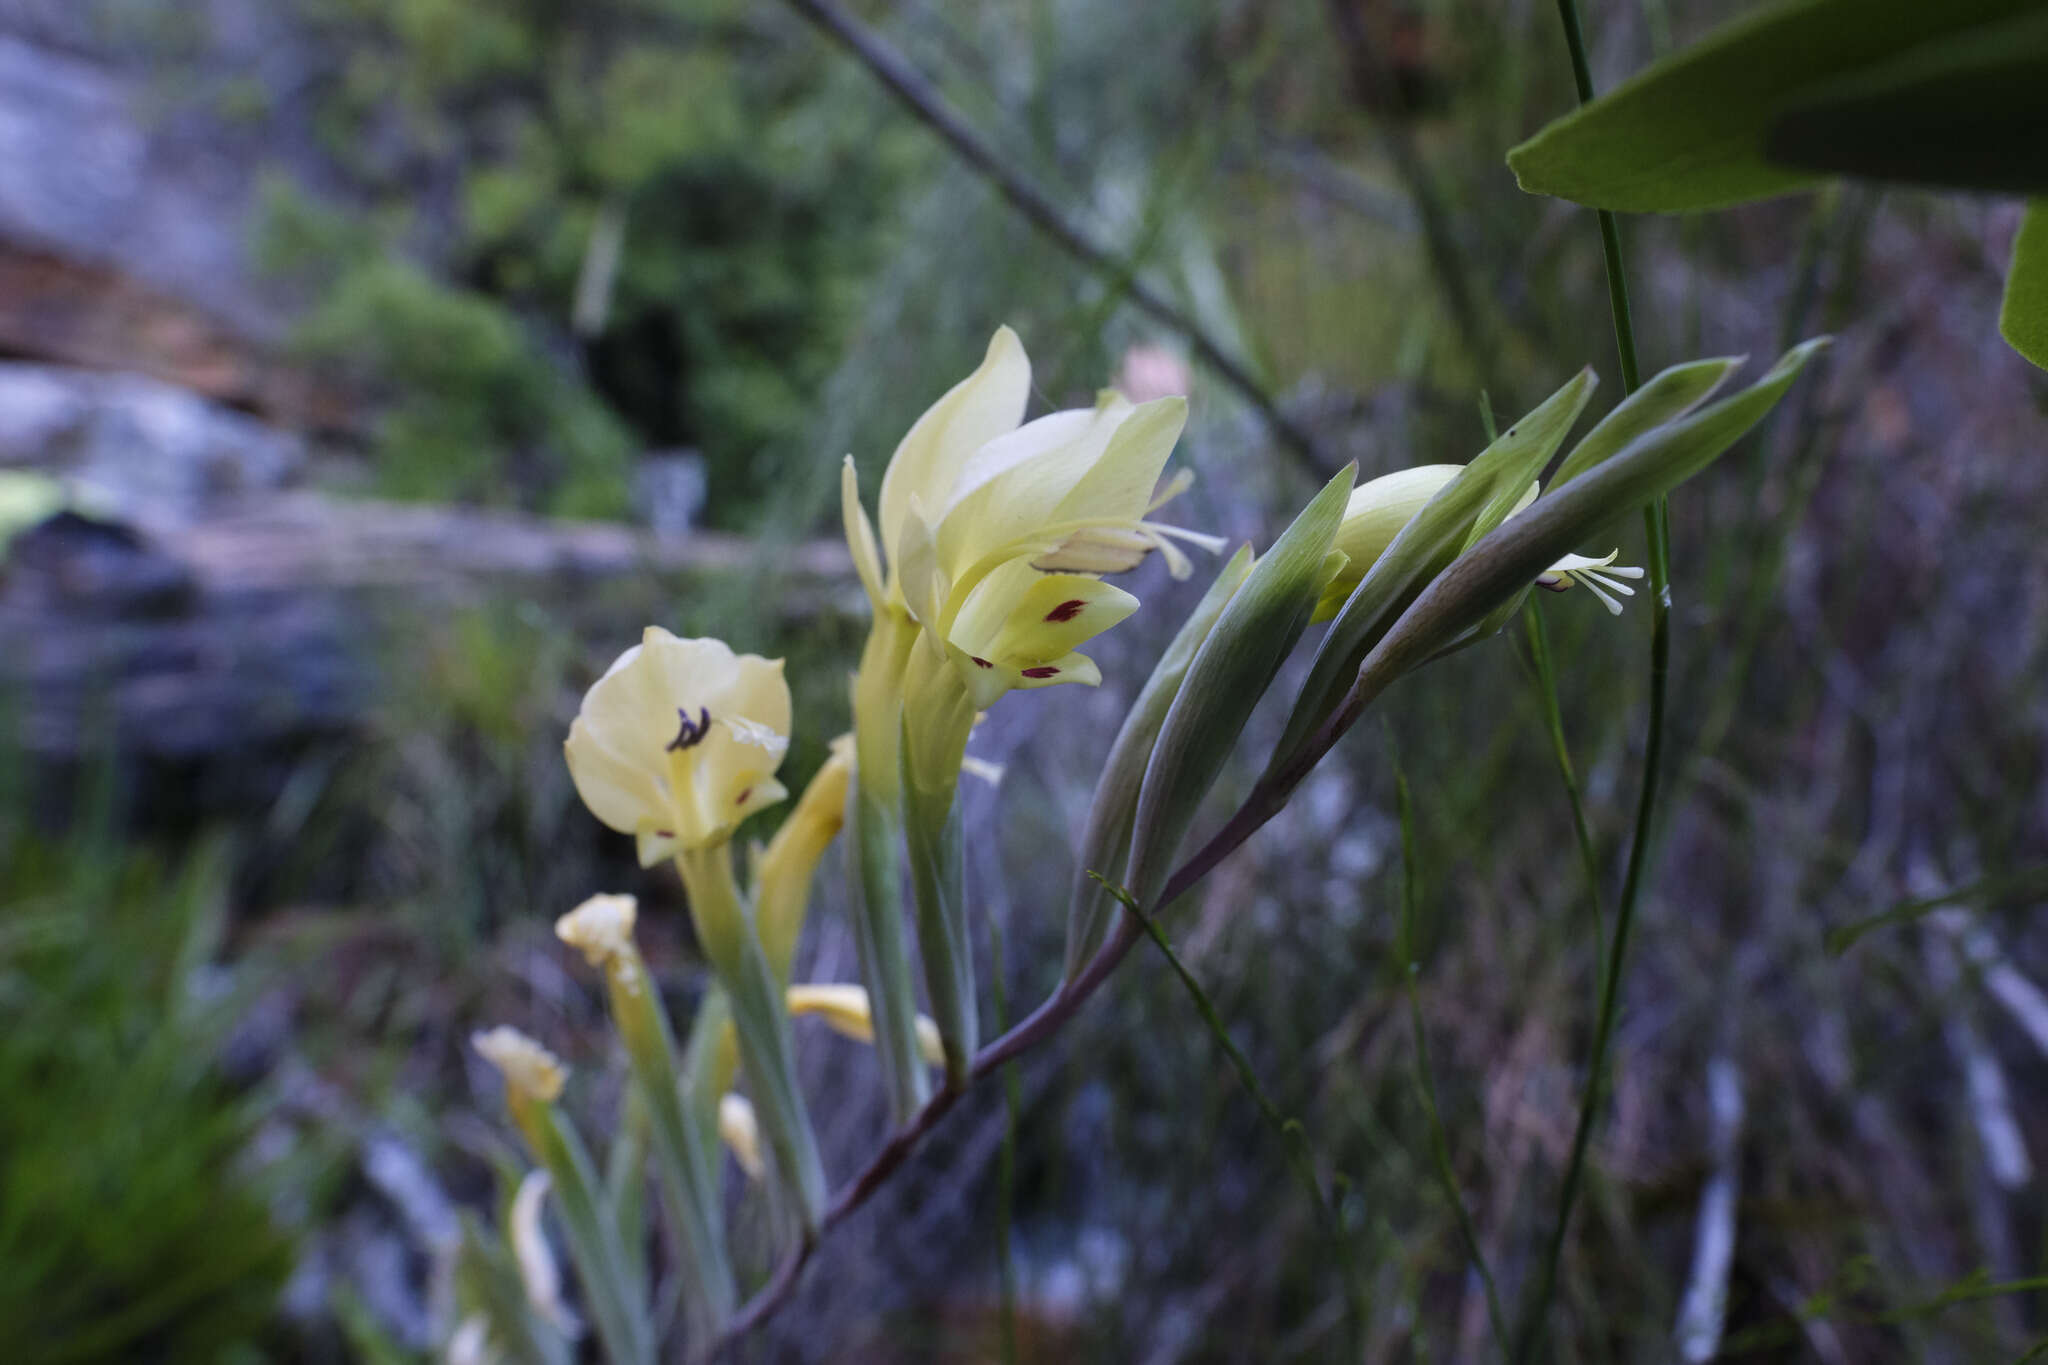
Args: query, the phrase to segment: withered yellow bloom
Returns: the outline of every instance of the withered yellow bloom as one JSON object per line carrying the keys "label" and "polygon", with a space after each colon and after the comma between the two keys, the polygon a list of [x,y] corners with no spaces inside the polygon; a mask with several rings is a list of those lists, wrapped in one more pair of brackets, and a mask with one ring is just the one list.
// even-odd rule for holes
{"label": "withered yellow bloom", "polygon": [[[871,1044],[875,1037],[868,994],[864,988],[851,984],[805,984],[790,987],[786,993],[787,1008],[793,1017],[808,1015],[819,1018],[832,1030],[854,1041]],[[936,1066],[944,1063],[943,1047],[936,1022],[920,1014],[915,1021],[920,1053],[926,1062]]]}
{"label": "withered yellow bloom", "polygon": [[602,823],[636,838],[641,865],[650,866],[679,852],[724,844],[742,819],[787,795],[775,776],[787,749],[792,707],[781,661],[736,654],[717,639],[681,639],[658,627],[648,627],[641,643],[627,650],[587,692],[564,749],[579,795]]}
{"label": "withered yellow bloom", "polygon": [[720,1098],[717,1116],[720,1137],[733,1154],[745,1174],[757,1183],[765,1177],[766,1167],[762,1152],[758,1124],[752,1104],[744,1096],[728,1092]]}
{"label": "withered yellow bloom", "polygon": [[637,899],[631,895],[599,894],[588,898],[573,910],[558,918],[555,928],[558,938],[581,953],[592,967],[603,969],[618,959],[629,955],[633,947],[633,934],[637,918]]}
{"label": "withered yellow bloom", "polygon": [[860,503],[851,458],[842,473],[842,508],[849,544],[877,614],[905,611],[954,666],[977,710],[1011,689],[1100,680],[1098,670],[1076,647],[1135,611],[1137,599],[1095,575],[1128,570],[1156,549],[1179,578],[1191,570],[1174,537],[1217,550],[1221,540],[1148,520],[1149,514],[1186,486],[1185,478],[1160,484],[1161,473],[1186,421],[1186,400],[1173,396],[1138,405],[1107,391],[1093,408],[1061,411],[1019,426],[1030,385],[1030,365],[1015,334],[1005,327],[993,337],[981,367],[927,410],[900,444],[884,477],[879,507],[880,538]]}
{"label": "withered yellow bloom", "polygon": [[509,1094],[516,1098],[550,1104],[558,1098],[567,1078],[567,1068],[549,1051],[529,1036],[514,1028],[503,1025],[472,1035],[472,1047],[503,1074]]}

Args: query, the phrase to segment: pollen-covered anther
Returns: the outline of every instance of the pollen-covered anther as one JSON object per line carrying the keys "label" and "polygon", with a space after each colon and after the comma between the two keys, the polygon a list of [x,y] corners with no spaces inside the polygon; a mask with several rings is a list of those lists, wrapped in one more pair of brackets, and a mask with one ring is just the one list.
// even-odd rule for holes
{"label": "pollen-covered anther", "polygon": [[1043,620],[1048,623],[1063,623],[1073,620],[1085,607],[1085,601],[1073,599],[1062,602],[1044,615]]}
{"label": "pollen-covered anther", "polygon": [[686,750],[701,742],[710,731],[710,719],[708,708],[701,707],[696,721],[692,721],[686,708],[679,708],[680,728],[678,736],[666,746],[667,751]]}

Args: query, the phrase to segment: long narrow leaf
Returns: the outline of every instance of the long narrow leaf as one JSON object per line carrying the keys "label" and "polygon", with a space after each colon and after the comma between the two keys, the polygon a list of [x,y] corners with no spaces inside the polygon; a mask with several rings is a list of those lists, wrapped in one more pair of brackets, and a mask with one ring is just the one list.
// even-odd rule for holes
{"label": "long narrow leaf", "polygon": [[1318,595],[1337,565],[1327,560],[1355,478],[1355,465],[1348,465],[1317,494],[1249,573],[1198,650],[1164,721],[1141,785],[1131,843],[1127,887],[1144,905],[1163,889],[1174,856],[1199,804],[1214,782],[1253,709],[1307,625]]}
{"label": "long narrow leaf", "polygon": [[1116,901],[1091,873],[1118,880],[1124,875],[1140,788],[1158,735],[1198,649],[1253,566],[1253,553],[1247,544],[1228,561],[1167,648],[1130,709],[1113,745],[1096,787],[1079,849],[1070,903],[1065,966],[1066,979],[1071,980],[1086,967],[1114,921]]}

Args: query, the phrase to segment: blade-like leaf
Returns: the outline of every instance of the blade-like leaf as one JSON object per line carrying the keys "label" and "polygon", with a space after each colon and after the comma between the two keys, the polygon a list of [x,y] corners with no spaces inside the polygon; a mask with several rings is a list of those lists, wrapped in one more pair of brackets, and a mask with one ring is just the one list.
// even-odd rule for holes
{"label": "blade-like leaf", "polygon": [[1583,438],[1560,465],[1549,483],[1552,491],[1621,450],[1643,434],[1685,415],[1717,391],[1726,378],[1744,362],[1744,356],[1700,360],[1667,368],[1624,399]]}
{"label": "blade-like leaf", "polygon": [[1552,123],[1509,153],[1508,161],[1523,189],[1602,208],[1634,212],[1682,212],[1715,208],[1799,190],[1823,175],[1766,159],[1766,134],[1779,117],[1839,81],[1983,25],[2030,13],[2036,0],[1790,0],[1731,22],[1692,47],[1654,64],[1613,91]]}
{"label": "blade-like leaf", "polygon": [[1356,465],[1348,465],[1317,494],[1250,571],[1195,654],[1182,685],[1166,715],[1140,788],[1132,836],[1126,886],[1142,905],[1150,906],[1164,885],[1174,857],[1197,808],[1215,780],[1252,711],[1305,628],[1325,582],[1338,565],[1330,564],[1330,550],[1355,478]]}
{"label": "blade-like leaf", "polygon": [[2038,201],[2030,205],[2015,242],[2000,318],[2000,332],[2013,348],[2038,367],[2048,368],[2048,201]]}
{"label": "blade-like leaf", "polygon": [[1268,771],[1279,769],[1343,696],[1366,654],[1429,582],[1481,533],[1498,525],[1577,420],[1598,380],[1587,368],[1507,430],[1420,510],[1366,573],[1324,636]]}
{"label": "blade-like leaf", "polygon": [[1228,561],[1167,648],[1133,704],[1115,740],[1094,793],[1078,853],[1074,885],[1070,899],[1065,974],[1070,981],[1083,970],[1101,944],[1114,920],[1114,898],[1092,872],[1121,883],[1141,786],[1157,737],[1198,649],[1253,566],[1253,553],[1247,544]]}

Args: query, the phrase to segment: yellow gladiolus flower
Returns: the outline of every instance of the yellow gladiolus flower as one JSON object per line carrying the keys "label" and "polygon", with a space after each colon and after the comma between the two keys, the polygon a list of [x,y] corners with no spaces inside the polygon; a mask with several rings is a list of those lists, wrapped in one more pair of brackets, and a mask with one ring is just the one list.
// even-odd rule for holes
{"label": "yellow gladiolus flower", "polygon": [[1139,405],[1106,391],[1094,408],[1060,411],[1019,426],[1030,383],[1030,365],[1015,334],[1005,327],[993,337],[982,366],[925,412],[898,448],[885,475],[879,507],[880,539],[860,502],[851,457],[842,472],[842,509],[850,547],[877,614],[906,611],[953,664],[978,710],[1009,689],[1100,680],[1093,664],[1073,648],[1131,614],[1138,600],[1095,576],[1127,570],[1157,549],[1178,578],[1192,569],[1173,538],[1220,550],[1221,539],[1150,521],[1148,515],[1187,486],[1184,476],[1160,485],[1162,469],[1186,421],[1186,400],[1172,396]]}
{"label": "yellow gladiolus flower", "polygon": [[788,794],[774,776],[787,749],[792,707],[781,661],[734,653],[719,639],[680,639],[659,627],[648,627],[640,644],[626,651],[587,693],[564,748],[578,793],[597,818],[615,830],[636,836],[640,863],[646,867],[679,852],[721,846],[744,818]]}

